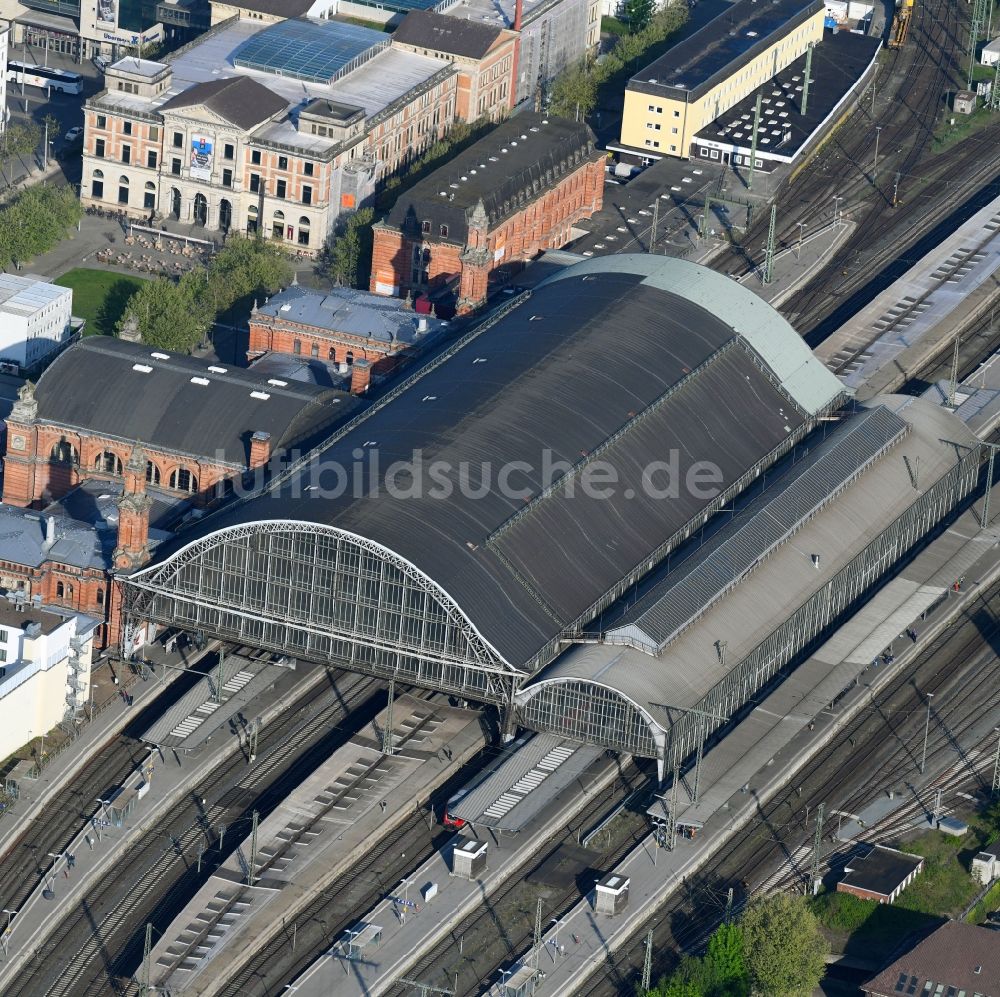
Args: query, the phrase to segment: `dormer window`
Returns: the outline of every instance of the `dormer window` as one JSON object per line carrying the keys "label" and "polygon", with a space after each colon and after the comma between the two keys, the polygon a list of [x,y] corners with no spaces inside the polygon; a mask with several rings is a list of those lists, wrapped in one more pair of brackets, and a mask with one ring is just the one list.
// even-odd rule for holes
{"label": "dormer window", "polygon": [[422,233],[427,234],[431,232],[431,220],[424,220],[421,225],[421,229]]}
{"label": "dormer window", "polygon": [[445,223],[440,226],[440,236],[447,239],[449,231],[448,227]]}

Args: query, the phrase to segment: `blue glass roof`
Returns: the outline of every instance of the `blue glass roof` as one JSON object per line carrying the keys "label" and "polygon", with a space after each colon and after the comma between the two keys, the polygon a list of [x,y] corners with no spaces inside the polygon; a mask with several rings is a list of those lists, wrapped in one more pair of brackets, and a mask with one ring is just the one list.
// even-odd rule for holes
{"label": "blue glass roof", "polygon": [[360,58],[374,47],[388,45],[388,36],[383,32],[344,22],[302,18],[281,21],[261,31],[245,42],[233,53],[234,66],[253,69],[281,76],[327,84],[364,60]]}

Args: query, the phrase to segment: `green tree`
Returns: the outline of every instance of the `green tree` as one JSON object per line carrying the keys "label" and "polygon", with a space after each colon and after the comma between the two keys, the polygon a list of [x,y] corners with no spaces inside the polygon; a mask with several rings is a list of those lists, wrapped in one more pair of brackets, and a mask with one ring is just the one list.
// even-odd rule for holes
{"label": "green tree", "polygon": [[5,183],[10,183],[7,179],[6,164],[12,158],[17,157],[24,167],[23,157],[31,155],[38,147],[41,137],[41,130],[34,122],[21,123],[8,124],[3,134],[3,176]]}
{"label": "green tree", "polygon": [[289,284],[293,276],[293,268],[286,254],[276,245],[260,238],[247,238],[233,233],[227,240],[225,246],[211,261],[207,276],[209,287],[206,291],[208,301],[217,313],[232,308],[247,312],[254,298],[262,298]]}
{"label": "green tree", "polygon": [[803,897],[780,893],[751,902],[740,920],[747,969],[753,992],[770,997],[806,997],[813,992],[824,974],[826,956],[830,949],[819,930],[818,922]]}
{"label": "green tree", "polygon": [[592,111],[596,104],[597,98],[598,81],[588,61],[581,61],[567,68],[554,79],[549,92],[549,112],[560,117],[582,120]]}
{"label": "green tree", "polygon": [[21,191],[0,210],[0,265],[5,266],[12,262],[19,264],[50,249],[63,238],[68,227],[75,224],[82,213],[79,203],[69,188],[59,188],[46,184],[38,184]]}
{"label": "green tree", "polygon": [[211,325],[212,317],[210,309],[197,293],[203,288],[203,275],[187,273],[178,283],[162,278],[147,282],[131,297],[117,326],[119,332],[126,321],[133,318],[137,321],[143,342],[156,348],[189,353],[204,339]]}
{"label": "green tree", "polygon": [[371,226],[375,215],[371,208],[362,208],[341,220],[325,250],[325,274],[338,285],[352,287],[367,287],[371,265],[372,237]]}
{"label": "green tree", "polygon": [[655,11],[655,0],[625,0],[624,9],[624,17],[628,21],[631,32],[640,31],[648,25]]}
{"label": "green tree", "polygon": [[741,929],[736,924],[721,924],[710,938],[703,964],[703,972],[706,993],[714,997],[746,997],[749,993],[749,981],[744,954],[743,935]]}

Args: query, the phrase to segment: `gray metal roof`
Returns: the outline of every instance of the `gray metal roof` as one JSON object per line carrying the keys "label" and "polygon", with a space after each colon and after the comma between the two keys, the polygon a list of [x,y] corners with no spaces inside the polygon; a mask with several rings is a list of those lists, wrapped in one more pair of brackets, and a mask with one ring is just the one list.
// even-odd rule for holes
{"label": "gray metal roof", "polygon": [[298,383],[279,386],[250,370],[215,365],[192,357],[169,355],[144,345],[96,335],[81,340],[63,352],[40,378],[36,388],[39,421],[85,430],[170,451],[225,462],[241,468],[247,464],[251,434],[259,430],[270,434],[272,453],[293,446],[309,447],[323,438],[358,405],[355,399],[344,392]]}
{"label": "gray metal roof", "polygon": [[433,51],[479,59],[488,53],[504,30],[503,25],[491,25],[437,13],[430,10],[411,10],[392,34],[392,44],[400,43]]}
{"label": "gray metal roof", "polygon": [[[388,345],[393,344],[412,345],[449,324],[427,315],[418,315],[401,299],[348,288],[336,288],[327,293],[316,292],[296,285],[283,290],[257,309],[256,317],[267,316],[277,325],[285,322],[311,326],[331,332],[338,332]],[[422,323],[425,331],[419,331]]]}
{"label": "gray metal roof", "polygon": [[[793,543],[785,543],[773,551],[743,584],[737,585],[655,656],[631,647],[612,644],[581,644],[572,646],[518,694],[522,701],[550,682],[581,681],[610,689],[627,698],[666,729],[671,721],[666,705],[684,709],[697,707],[709,690],[878,535],[897,519],[923,492],[952,469],[977,442],[975,437],[955,416],[927,400],[903,396],[880,396],[869,404],[884,405],[910,426],[905,442],[890,449],[800,529]],[[690,555],[698,559],[708,556],[727,535],[724,529],[704,545],[703,552]],[[855,417],[831,432],[833,447],[851,430]],[[784,484],[779,478],[755,502],[773,501],[772,488]],[[914,490],[909,470],[919,466],[920,491]],[[717,641],[727,645],[725,664],[716,652]],[[820,555],[820,570],[815,568],[810,555]]]}
{"label": "gray metal roof", "polygon": [[709,608],[832,500],[908,431],[908,423],[881,405],[856,416],[829,441],[812,452],[731,523],[708,553],[688,558],[661,583],[643,597],[607,636],[634,640],[643,649],[655,654]]}
{"label": "gray metal roof", "polygon": [[[654,461],[675,455],[679,480],[700,460],[713,461],[722,473],[721,489],[731,488],[756,464],[764,465],[810,422],[748,340],[735,334],[730,320],[749,330],[794,378],[811,356],[798,336],[770,307],[722,276],[676,260],[659,264],[650,280],[645,258],[617,257],[604,268],[589,262],[543,284],[503,316],[479,326],[438,364],[427,366],[387,402],[365,413],[311,460],[261,496],[207,518],[177,544],[233,524],[281,519],[328,524],[383,545],[406,559],[449,593],[487,641],[512,665],[527,666],[565,628],[579,624],[629,576],[643,575],[662,548],[699,522],[715,495],[648,495],[643,475]],[[839,383],[819,366],[812,393],[798,392],[814,413],[838,396]],[[610,495],[582,486],[597,457],[619,478]],[[421,461],[394,483],[410,495],[386,495],[383,472],[395,461],[413,461],[416,453]],[[335,469],[344,472],[348,486],[335,491]],[[573,474],[546,492],[567,466]],[[511,474],[505,491],[498,481],[504,468]]]}
{"label": "gray metal roof", "polygon": [[199,105],[203,105],[227,121],[244,130],[250,130],[287,109],[287,101],[254,79],[244,76],[237,76],[197,84],[172,97],[160,106],[159,111],[167,111]]}

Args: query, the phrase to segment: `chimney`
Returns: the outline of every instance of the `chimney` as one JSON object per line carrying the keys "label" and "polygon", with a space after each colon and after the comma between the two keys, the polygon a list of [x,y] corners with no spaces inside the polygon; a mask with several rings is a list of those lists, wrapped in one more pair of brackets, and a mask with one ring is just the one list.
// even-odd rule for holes
{"label": "chimney", "polygon": [[523,7],[523,0],[515,0],[515,14],[512,27],[514,31],[520,32],[522,27]]}
{"label": "chimney", "polygon": [[43,551],[48,552],[52,547],[56,540],[55,520],[53,516],[47,516],[45,522],[45,538],[42,547]]}
{"label": "chimney", "polygon": [[252,434],[250,445],[249,469],[254,470],[266,466],[270,459],[271,453],[271,435],[264,431],[257,431]]}
{"label": "chimney", "polygon": [[371,362],[363,358],[355,360],[352,366],[350,390],[352,394],[361,394],[367,391],[370,383],[371,375]]}
{"label": "chimney", "polygon": [[428,321],[426,316],[419,316],[417,323],[417,331],[420,333],[425,333],[428,328]]}

